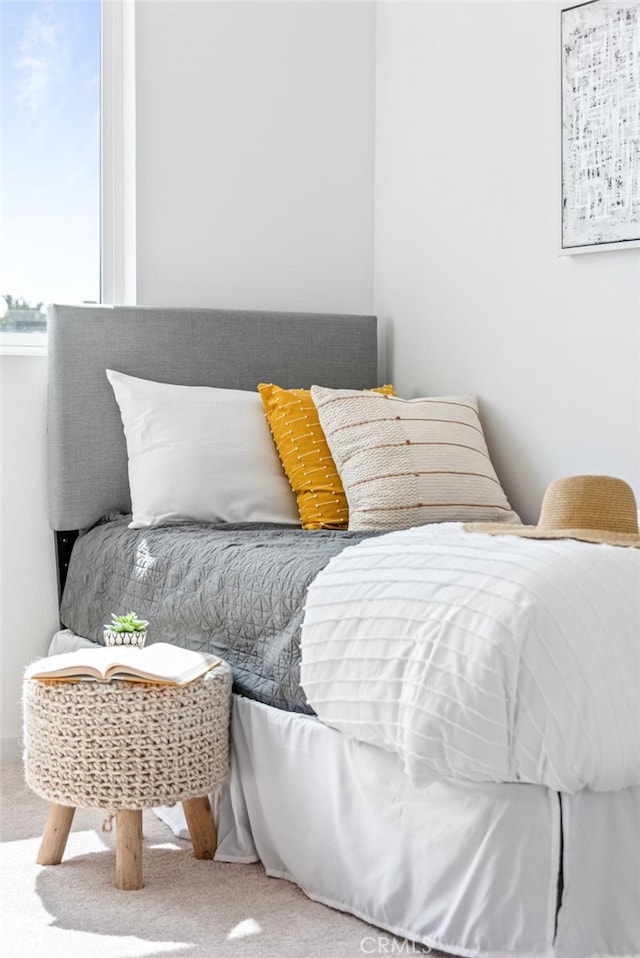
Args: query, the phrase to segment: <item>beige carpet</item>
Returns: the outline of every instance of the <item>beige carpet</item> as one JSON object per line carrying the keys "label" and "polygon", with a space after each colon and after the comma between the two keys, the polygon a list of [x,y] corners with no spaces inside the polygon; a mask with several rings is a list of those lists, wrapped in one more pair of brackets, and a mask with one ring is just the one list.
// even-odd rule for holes
{"label": "beige carpet", "polygon": [[178,839],[152,812],[144,812],[144,889],[127,893],[115,889],[115,833],[102,833],[103,813],[97,810],[77,810],[62,865],[42,867],[35,864],[48,806],[24,785],[21,765],[0,766],[2,806],[0,876],[1,915],[0,952],[3,958],[150,958],[157,956],[181,956],[185,958],[358,958],[363,955],[403,955],[436,954],[427,948],[397,939],[353,917],[312,902],[292,883],[267,877],[260,864],[238,865],[195,860],[189,842]]}

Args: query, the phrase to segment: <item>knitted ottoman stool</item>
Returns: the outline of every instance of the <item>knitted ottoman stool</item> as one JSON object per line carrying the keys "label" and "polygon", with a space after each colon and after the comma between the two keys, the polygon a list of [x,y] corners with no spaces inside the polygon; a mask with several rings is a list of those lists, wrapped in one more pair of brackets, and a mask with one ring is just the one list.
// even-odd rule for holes
{"label": "knitted ottoman stool", "polygon": [[218,841],[207,794],[225,781],[229,772],[229,725],[232,676],[229,665],[223,662],[195,681],[183,686],[123,681],[40,681],[26,678],[23,689],[25,779],[33,791],[52,803],[36,863],[51,866],[61,862],[76,807],[96,807],[116,813],[116,887],[125,891],[142,888],[142,809],[182,802],[196,859],[212,859]]}

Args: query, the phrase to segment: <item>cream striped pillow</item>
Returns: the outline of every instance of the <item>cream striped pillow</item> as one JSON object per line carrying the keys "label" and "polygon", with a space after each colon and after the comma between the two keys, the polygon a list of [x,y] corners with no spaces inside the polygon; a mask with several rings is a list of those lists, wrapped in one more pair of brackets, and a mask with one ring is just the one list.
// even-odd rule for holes
{"label": "cream striped pillow", "polygon": [[312,386],[311,395],[347,496],[350,530],[395,530],[433,522],[473,520],[519,522],[518,516],[512,511],[490,460],[475,400],[471,397],[441,397],[406,400],[397,397]]}

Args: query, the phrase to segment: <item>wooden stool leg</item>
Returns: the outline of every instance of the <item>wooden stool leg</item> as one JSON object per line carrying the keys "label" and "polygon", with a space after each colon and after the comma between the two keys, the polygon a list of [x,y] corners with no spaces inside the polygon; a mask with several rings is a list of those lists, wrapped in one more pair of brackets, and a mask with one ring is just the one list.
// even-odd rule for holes
{"label": "wooden stool leg", "polygon": [[43,836],[36,861],[40,865],[55,865],[61,862],[72,823],[75,811],[75,807],[61,805],[55,803],[50,806]]}
{"label": "wooden stool leg", "polygon": [[183,808],[193,847],[194,855],[197,859],[214,859],[217,843],[216,827],[214,822],[208,797],[206,795],[201,797],[182,800]]}
{"label": "wooden stool leg", "polygon": [[142,810],[135,810],[123,809],[116,812],[116,887],[121,890],[137,890],[143,887],[142,856]]}

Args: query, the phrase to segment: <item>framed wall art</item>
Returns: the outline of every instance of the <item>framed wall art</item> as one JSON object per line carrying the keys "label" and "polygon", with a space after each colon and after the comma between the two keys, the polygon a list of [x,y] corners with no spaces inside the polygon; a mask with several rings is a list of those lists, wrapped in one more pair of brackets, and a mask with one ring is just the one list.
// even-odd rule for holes
{"label": "framed wall art", "polygon": [[571,253],[635,246],[640,246],[640,2],[629,0],[625,3],[593,0],[561,10],[562,176],[562,224],[561,251]]}

